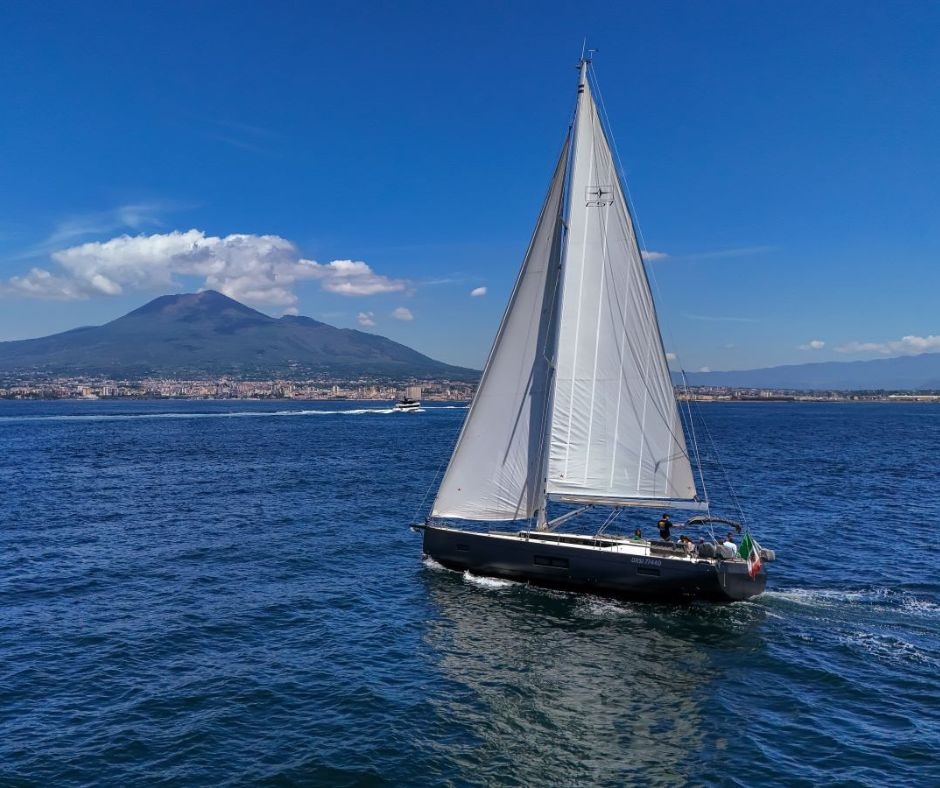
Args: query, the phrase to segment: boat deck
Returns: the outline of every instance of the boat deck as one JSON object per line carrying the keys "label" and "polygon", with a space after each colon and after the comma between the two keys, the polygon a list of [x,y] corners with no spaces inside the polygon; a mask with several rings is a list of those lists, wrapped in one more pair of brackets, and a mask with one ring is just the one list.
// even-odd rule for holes
{"label": "boat deck", "polygon": [[[667,558],[692,562],[743,562],[742,558],[722,559],[715,557],[706,557],[687,552],[683,547],[675,543],[659,540],[636,540],[630,537],[608,536],[597,536],[577,534],[530,531],[509,532],[501,531],[488,531],[486,536],[513,541],[542,542],[593,551],[601,550],[605,552],[616,554],[658,558]],[[460,529],[455,529],[440,525],[435,525],[439,529],[460,532]]]}

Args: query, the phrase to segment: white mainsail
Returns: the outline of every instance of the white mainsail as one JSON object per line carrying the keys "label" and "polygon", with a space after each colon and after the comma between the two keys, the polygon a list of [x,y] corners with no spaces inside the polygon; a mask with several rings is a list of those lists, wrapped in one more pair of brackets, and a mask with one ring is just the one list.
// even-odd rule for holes
{"label": "white mainsail", "polygon": [[664,499],[693,500],[696,496],[694,480],[644,266],[608,142],[582,65],[569,188],[568,233],[562,271],[557,357],[552,406],[547,491],[554,500],[617,505],[652,505]]}
{"label": "white mainsail", "polygon": [[561,249],[561,213],[568,149],[567,138],[532,238],[466,420],[432,508],[432,516],[476,520],[512,520],[529,518],[542,505],[549,393],[555,310]]}

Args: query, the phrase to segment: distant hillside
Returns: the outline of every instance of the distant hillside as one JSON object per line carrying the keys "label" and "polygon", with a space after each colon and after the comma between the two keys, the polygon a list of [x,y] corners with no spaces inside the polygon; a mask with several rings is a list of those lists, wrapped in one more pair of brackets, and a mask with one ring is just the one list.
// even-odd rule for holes
{"label": "distant hillside", "polygon": [[340,329],[306,317],[285,316],[277,320],[212,290],[198,293],[162,296],[106,325],[80,328],[41,338],[0,343],[0,373],[38,373],[60,375],[98,374],[119,377],[225,375],[252,377],[298,377],[315,374],[353,377],[357,375],[477,380],[478,371],[444,364],[384,337],[352,329]]}
{"label": "distant hillside", "polygon": [[[809,363],[739,371],[707,372],[686,373],[690,385],[803,390],[940,390],[940,353],[926,353],[913,356],[906,356],[866,361]],[[674,374],[677,383],[680,379]]]}

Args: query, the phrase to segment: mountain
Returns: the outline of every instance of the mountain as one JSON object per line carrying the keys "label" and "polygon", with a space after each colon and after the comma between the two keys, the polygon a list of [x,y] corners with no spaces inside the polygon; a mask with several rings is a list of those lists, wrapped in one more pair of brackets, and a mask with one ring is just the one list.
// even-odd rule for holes
{"label": "mountain", "polygon": [[105,325],[80,328],[41,338],[0,343],[0,369],[1,373],[72,375],[105,375],[114,377],[227,375],[251,377],[304,377],[309,375],[438,378],[472,381],[480,377],[477,371],[445,364],[384,337],[352,329],[340,329],[307,317],[287,316],[275,319],[213,290],[197,293],[162,296]]}
{"label": "mountain", "polygon": [[[925,353],[918,355],[863,361],[841,362],[821,362],[738,371],[697,372],[687,373],[688,385],[801,390],[940,390],[940,353]],[[681,377],[673,374],[674,381],[681,382]]]}

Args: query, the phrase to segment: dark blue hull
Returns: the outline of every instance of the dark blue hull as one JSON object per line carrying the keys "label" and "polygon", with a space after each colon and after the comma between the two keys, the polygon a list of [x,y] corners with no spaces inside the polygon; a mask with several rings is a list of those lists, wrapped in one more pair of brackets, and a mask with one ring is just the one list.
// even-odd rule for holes
{"label": "dark blue hull", "polygon": [[628,548],[616,540],[528,533],[483,533],[429,525],[424,527],[423,551],[426,555],[448,568],[568,590],[585,591],[602,595],[653,601],[685,601],[702,600],[718,602],[741,601],[762,593],[766,585],[766,573],[762,568],[753,579],[748,574],[745,562],[708,559],[691,560],[669,545]]}

